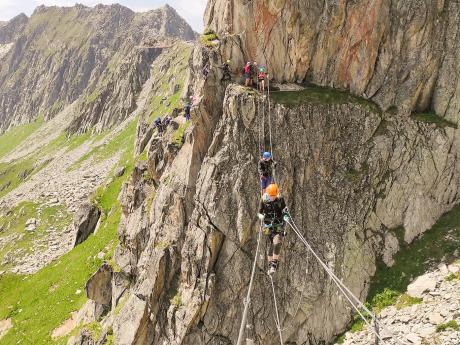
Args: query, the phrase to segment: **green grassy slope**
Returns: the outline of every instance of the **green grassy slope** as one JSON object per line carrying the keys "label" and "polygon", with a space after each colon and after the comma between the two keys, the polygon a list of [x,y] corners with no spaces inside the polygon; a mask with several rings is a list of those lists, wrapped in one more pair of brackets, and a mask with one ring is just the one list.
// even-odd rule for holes
{"label": "green grassy slope", "polygon": [[44,122],[42,117],[39,117],[33,122],[26,124],[21,125],[14,127],[7,132],[0,136],[0,158],[4,157],[4,156],[10,152],[21,143],[43,124]]}
{"label": "green grassy slope", "polygon": [[99,230],[96,235],[91,235],[89,239],[34,275],[25,276],[10,274],[0,277],[0,295],[4,296],[0,301],[0,319],[12,318],[14,326],[1,341],[2,344],[49,344],[53,343],[66,344],[66,336],[54,342],[51,338],[51,332],[70,316],[71,312],[79,309],[85,302],[84,286],[89,277],[93,274],[102,263],[103,259],[98,259],[97,254],[102,251],[106,252],[103,260],[110,260],[117,240],[117,230],[121,215],[121,208],[117,199],[121,186],[132,170],[133,164],[133,144],[127,146],[121,162],[126,166],[127,170],[123,176],[115,179],[100,192],[96,200],[107,214],[103,217],[103,221]]}

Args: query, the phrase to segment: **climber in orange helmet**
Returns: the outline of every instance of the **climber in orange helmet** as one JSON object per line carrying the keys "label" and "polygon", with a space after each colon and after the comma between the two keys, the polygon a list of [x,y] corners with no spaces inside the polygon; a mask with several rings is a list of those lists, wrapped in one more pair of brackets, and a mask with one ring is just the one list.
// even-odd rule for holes
{"label": "climber in orange helmet", "polygon": [[263,221],[263,231],[266,236],[267,234],[267,253],[269,264],[268,274],[273,275],[276,271],[278,267],[280,253],[282,241],[286,234],[285,229],[285,224],[290,219],[288,210],[284,198],[280,196],[277,184],[270,184],[263,195],[260,203],[258,216],[261,221]]}

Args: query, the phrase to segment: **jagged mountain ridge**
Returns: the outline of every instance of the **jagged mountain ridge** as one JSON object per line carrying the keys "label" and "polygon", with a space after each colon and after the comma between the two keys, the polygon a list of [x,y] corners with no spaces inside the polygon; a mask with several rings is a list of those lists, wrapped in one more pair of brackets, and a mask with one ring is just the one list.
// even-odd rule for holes
{"label": "jagged mountain ridge", "polygon": [[[67,8],[39,6],[30,18],[21,15],[13,19],[0,29],[0,41],[3,46],[9,45],[8,53],[2,55],[0,71],[0,130],[4,131],[12,125],[28,122],[41,115],[48,119],[81,96],[82,107],[96,100],[101,92],[101,84],[109,84],[124,80],[131,86],[115,95],[126,100],[126,107],[114,121],[104,121],[99,128],[121,122],[133,109],[135,96],[148,76],[148,67],[159,52],[152,52],[161,40],[176,38],[193,41],[195,34],[188,24],[169,6],[143,13],[136,13],[120,5],[99,5],[93,8],[79,5]],[[88,124],[82,129],[74,125],[69,128],[73,131],[83,131],[89,128]],[[96,112],[90,116],[96,116],[96,120],[89,121],[92,126],[98,122],[98,116],[105,117]],[[125,68],[132,64],[135,66],[131,72]],[[81,108],[77,113],[77,118],[85,111]],[[107,93],[118,92],[109,87]],[[121,110],[112,107],[113,112]],[[77,124],[84,122],[76,120]]]}

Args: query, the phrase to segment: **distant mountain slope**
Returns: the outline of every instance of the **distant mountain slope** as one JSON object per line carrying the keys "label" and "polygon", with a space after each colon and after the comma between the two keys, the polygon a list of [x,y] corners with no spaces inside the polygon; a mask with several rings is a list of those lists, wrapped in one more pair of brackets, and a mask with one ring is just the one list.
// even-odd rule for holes
{"label": "distant mountain slope", "polygon": [[[157,47],[160,40],[177,38],[184,40],[191,40],[195,38],[195,34],[189,25],[169,6],[144,13],[136,13],[125,7],[118,5],[98,5],[93,8],[77,5],[73,7],[38,7],[29,19],[24,15],[19,15],[0,28],[0,134],[12,125],[28,122],[40,115],[47,119],[51,118],[66,106],[83,96],[82,103],[93,103],[100,94],[107,99],[113,90],[122,104],[116,107],[109,102],[112,107],[101,109],[90,108],[97,111],[114,110],[120,113],[113,121],[98,114],[92,113],[88,115],[97,119],[84,121],[85,125],[95,125],[98,119],[104,118],[104,124],[120,123],[133,109],[134,105],[133,99],[140,90],[142,84],[148,77],[148,69],[152,61],[161,51]],[[74,131],[81,130],[77,127],[82,121],[77,120],[72,127]],[[115,84],[125,84],[124,88],[110,86]],[[109,91],[103,92],[105,86],[109,87]],[[83,112],[89,106],[83,106]]]}

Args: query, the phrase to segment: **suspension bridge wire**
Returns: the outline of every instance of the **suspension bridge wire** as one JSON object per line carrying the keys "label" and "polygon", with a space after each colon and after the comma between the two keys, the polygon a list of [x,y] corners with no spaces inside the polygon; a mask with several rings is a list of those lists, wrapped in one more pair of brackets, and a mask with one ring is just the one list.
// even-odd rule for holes
{"label": "suspension bridge wire", "polygon": [[[288,223],[302,242],[318,261],[334,282],[345,297],[367,325],[369,328],[382,343],[382,344],[386,344],[381,337],[373,328],[370,323],[367,319],[363,314],[361,310],[364,310],[372,319],[377,320],[376,316],[360,301],[330,269],[319,257],[301,233],[292,218]],[[399,340],[383,325],[378,321],[374,321],[379,324],[379,326],[387,332],[398,344],[403,345],[403,343]],[[351,300],[353,298],[354,302]]]}
{"label": "suspension bridge wire", "polygon": [[257,263],[257,258],[258,258],[261,239],[262,229],[262,220],[259,228],[256,250],[252,267],[251,276],[247,294],[246,298],[244,301],[244,309],[241,322],[238,339],[237,341],[237,345],[242,345],[243,340],[246,326],[247,316],[251,299],[251,295],[255,274]]}
{"label": "suspension bridge wire", "polygon": [[[237,345],[242,345],[243,340],[247,321],[247,317],[250,303],[252,290],[255,274],[257,263],[257,259],[259,254],[261,238],[262,236],[263,222],[261,219],[259,228],[257,241],[256,250],[252,266],[250,281],[246,297],[243,303],[244,304],[244,308],[241,321],[237,343]],[[259,151],[262,147],[261,133],[263,133],[264,125],[259,123],[259,136],[258,149]],[[259,156],[259,152],[257,152],[256,158],[260,157]],[[258,175],[258,169],[257,171],[257,177]],[[258,101],[258,105],[260,104]]]}
{"label": "suspension bridge wire", "polygon": [[271,283],[272,291],[274,300],[275,316],[275,321],[279,335],[281,345],[284,345],[283,340],[281,326],[279,316],[278,306],[277,301],[275,289],[272,275],[269,275]]}

